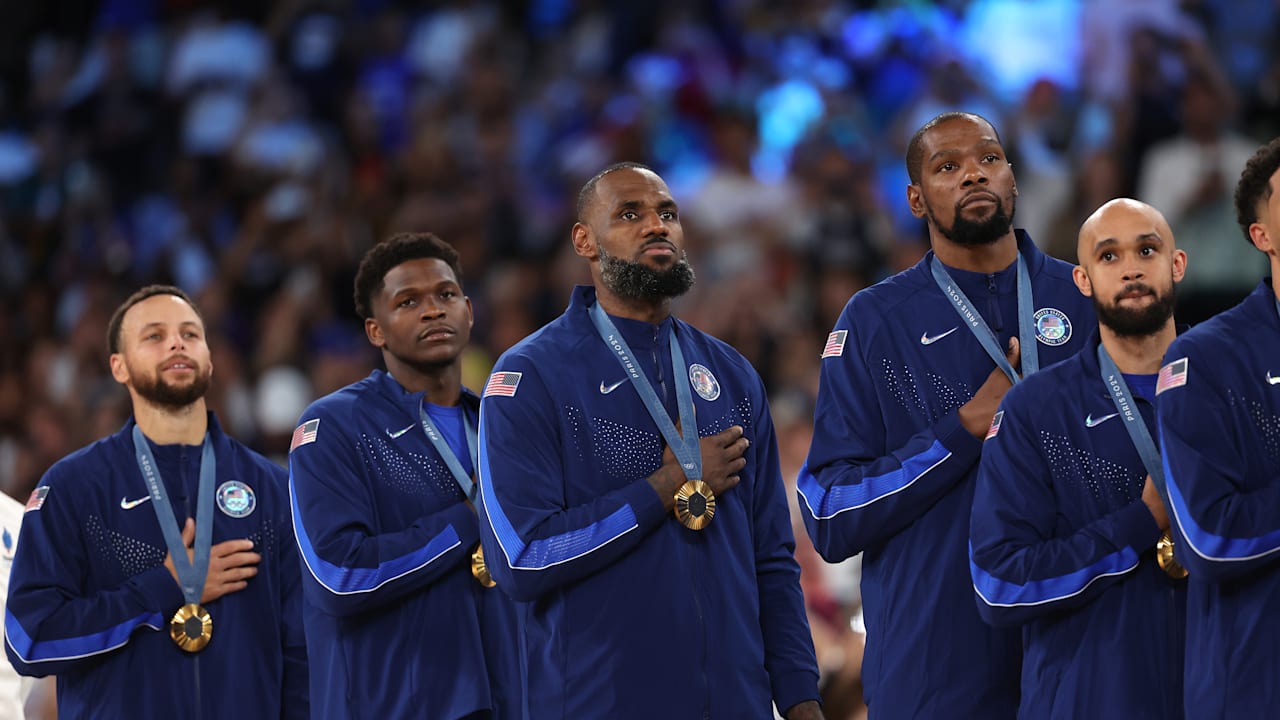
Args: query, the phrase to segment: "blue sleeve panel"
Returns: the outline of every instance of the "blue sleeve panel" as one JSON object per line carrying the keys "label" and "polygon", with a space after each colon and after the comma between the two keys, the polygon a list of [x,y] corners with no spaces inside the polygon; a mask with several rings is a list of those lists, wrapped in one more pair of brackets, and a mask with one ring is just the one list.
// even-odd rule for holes
{"label": "blue sleeve panel", "polygon": [[[460,566],[479,539],[475,513],[460,500],[422,517],[407,528],[384,532],[372,523],[378,515],[376,492],[367,479],[365,469],[359,466],[361,440],[351,425],[355,420],[329,411],[323,400],[311,407],[299,423],[318,419],[317,439],[290,452],[290,488],[294,529],[301,558],[305,566],[310,598],[318,607],[335,616],[359,614],[381,607],[425,586]],[[382,428],[373,428],[372,433],[382,433]]]}
{"label": "blue sleeve panel", "polygon": [[818,552],[829,562],[838,562],[887,539],[918,518],[959,481],[967,477],[979,457],[981,443],[964,429],[955,409],[911,437],[899,447],[889,448],[876,385],[863,357],[855,319],[854,303],[849,303],[835,328],[848,331],[843,353],[822,359],[821,382],[815,413],[814,434],[808,458],[797,480],[804,525]]}
{"label": "blue sleeve panel", "polygon": [[[1176,340],[1166,355],[1166,368],[1182,366],[1182,384],[1162,390],[1158,396],[1160,442],[1168,489],[1171,521],[1177,533],[1177,542],[1190,550],[1177,556],[1195,577],[1213,581],[1242,577],[1276,561],[1280,542],[1280,479],[1266,446],[1265,413],[1277,407],[1276,390],[1268,381],[1266,361],[1258,363],[1256,373],[1236,362],[1227,362],[1209,345],[1202,348],[1199,339],[1217,340],[1194,331]],[[1205,330],[1215,331],[1220,325],[1208,325]],[[1280,342],[1266,342],[1274,350]]]}
{"label": "blue sleeve panel", "polygon": [[[1139,498],[1100,514],[1093,508],[1063,508],[1062,503],[1074,495],[1054,490],[1053,467],[1039,437],[1043,431],[1066,435],[1065,421],[1078,424],[1089,412],[1079,399],[1083,396],[1100,401],[1099,393],[1085,390],[1101,383],[1072,370],[1073,359],[1011,389],[1000,406],[1003,414],[998,432],[985,441],[972,510],[970,529],[970,568],[981,614],[989,624],[1017,626],[1037,617],[1084,605],[1138,567],[1141,555],[1154,546],[1161,533],[1149,510]],[[1144,476],[1139,458],[1118,422],[1088,436],[1098,448],[1114,445],[1112,453],[1136,463],[1135,475]],[[1092,518],[1064,532],[1060,523],[1063,516]],[[1101,482],[1095,477],[1077,477],[1078,486]],[[1053,393],[1054,387],[1071,389]]]}
{"label": "blue sleeve panel", "polygon": [[666,517],[661,501],[645,477],[639,477],[622,488],[601,495],[584,505],[563,508],[564,466],[561,457],[562,441],[557,432],[556,404],[534,363],[519,354],[503,357],[494,372],[521,372],[517,394],[509,397],[496,395],[482,399],[479,448],[482,505],[487,522],[482,525],[488,563],[498,584],[516,599],[527,602],[593,573],[630,551]]}

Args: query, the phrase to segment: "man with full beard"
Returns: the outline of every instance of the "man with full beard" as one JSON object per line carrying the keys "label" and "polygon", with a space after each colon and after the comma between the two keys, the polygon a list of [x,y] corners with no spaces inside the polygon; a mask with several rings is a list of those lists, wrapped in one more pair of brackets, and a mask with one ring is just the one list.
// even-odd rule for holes
{"label": "man with full beard", "polygon": [[996,406],[1014,381],[1077,352],[1094,326],[1093,312],[1071,282],[1071,266],[1041,253],[1026,233],[1012,228],[1017,185],[998,135],[989,122],[976,115],[952,112],[935,117],[914,134],[907,148],[908,201],[914,215],[925,220],[933,250],[917,265],[856,294],[848,303],[821,351],[822,369],[812,445],[798,479],[801,513],[817,551],[833,563],[863,552],[862,592],[867,638],[863,678],[871,718],[1012,718],[1017,710],[1020,643],[1017,631],[994,630],[980,619],[974,603],[965,545],[982,438],[999,423]]}
{"label": "man with full beard", "polygon": [[1093,300],[1100,328],[1076,356],[1034,375],[1010,390],[1001,405],[1002,418],[984,444],[971,520],[971,571],[981,613],[992,625],[1024,629],[1021,718],[1169,719],[1182,717],[1182,666],[1186,594],[1185,569],[1173,559],[1168,517],[1160,492],[1165,474],[1155,442],[1155,391],[1162,357],[1176,335],[1173,317],[1175,284],[1183,279],[1187,262],[1162,214],[1135,200],[1117,199],[1104,204],[1081,227],[1074,278],[1079,291]]}
{"label": "man with full beard", "polygon": [[112,376],[130,392],[134,415],[120,431],[60,460],[46,473],[30,497],[12,572],[5,626],[7,656],[21,674],[57,677],[57,697],[60,716],[121,718],[200,717],[210,719],[309,718],[306,652],[303,637],[297,554],[292,544],[285,471],[226,435],[203,399],[213,371],[202,316],[180,288],[155,285],[136,291],[113,313],[107,335]]}
{"label": "man with full beard", "polygon": [[774,433],[762,381],[739,352],[671,316],[671,301],[693,285],[677,207],[664,181],[648,168],[628,162],[608,167],[583,185],[572,235],[573,249],[590,263],[593,285],[575,288],[567,312],[502,355],[483,392],[480,433],[481,537],[497,586],[523,603],[520,649],[526,661],[526,718],[770,718],[773,704],[790,720],[820,717],[814,652],[805,613]]}

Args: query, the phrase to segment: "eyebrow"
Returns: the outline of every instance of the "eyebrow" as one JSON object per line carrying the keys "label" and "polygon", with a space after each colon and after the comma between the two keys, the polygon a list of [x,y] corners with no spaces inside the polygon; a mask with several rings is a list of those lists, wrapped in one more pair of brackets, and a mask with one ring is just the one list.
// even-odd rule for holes
{"label": "eyebrow", "polygon": [[[616,209],[617,211],[628,210],[632,210],[644,207],[645,203],[639,200],[626,200],[619,203]],[[677,208],[676,202],[671,198],[666,198],[656,204],[657,209],[664,209]]]}
{"label": "eyebrow", "polygon": [[[957,148],[953,147],[940,149],[934,152],[928,159],[930,163],[942,158],[962,154],[965,152],[965,148]],[[1003,151],[1002,145],[998,141],[993,138],[985,138],[972,147],[980,149],[987,149],[994,147]]]}
{"label": "eyebrow", "polygon": [[[1152,232],[1144,233],[1137,236],[1138,242],[1146,242],[1163,245],[1163,239],[1158,233]],[[1114,237],[1107,237],[1095,242],[1093,249],[1095,253],[1103,248],[1118,245],[1120,241]]]}

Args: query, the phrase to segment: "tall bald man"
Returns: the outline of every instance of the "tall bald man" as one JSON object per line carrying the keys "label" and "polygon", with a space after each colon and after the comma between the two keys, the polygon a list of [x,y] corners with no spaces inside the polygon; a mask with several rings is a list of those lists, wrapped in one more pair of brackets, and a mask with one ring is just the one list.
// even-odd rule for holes
{"label": "tall bald man", "polygon": [[1186,572],[1169,558],[1168,516],[1158,490],[1163,486],[1159,454],[1154,442],[1154,397],[1161,360],[1176,334],[1173,316],[1175,286],[1184,276],[1187,258],[1176,246],[1167,221],[1154,207],[1120,198],[1103,205],[1082,225],[1073,277],[1080,292],[1094,301],[1099,327],[1079,354],[1026,379],[1007,393],[984,444],[970,528],[971,570],[980,612],[991,625],[1024,627],[1024,655],[1019,718],[1180,718]]}

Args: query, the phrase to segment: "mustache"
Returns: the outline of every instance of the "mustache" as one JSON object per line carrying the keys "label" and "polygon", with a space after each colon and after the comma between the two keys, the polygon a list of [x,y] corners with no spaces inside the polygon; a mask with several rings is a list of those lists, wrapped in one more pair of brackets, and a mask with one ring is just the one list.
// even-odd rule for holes
{"label": "mustache", "polygon": [[1128,296],[1134,296],[1146,294],[1156,294],[1154,288],[1144,283],[1138,282],[1132,282],[1125,285],[1115,296],[1115,300],[1118,301]]}

